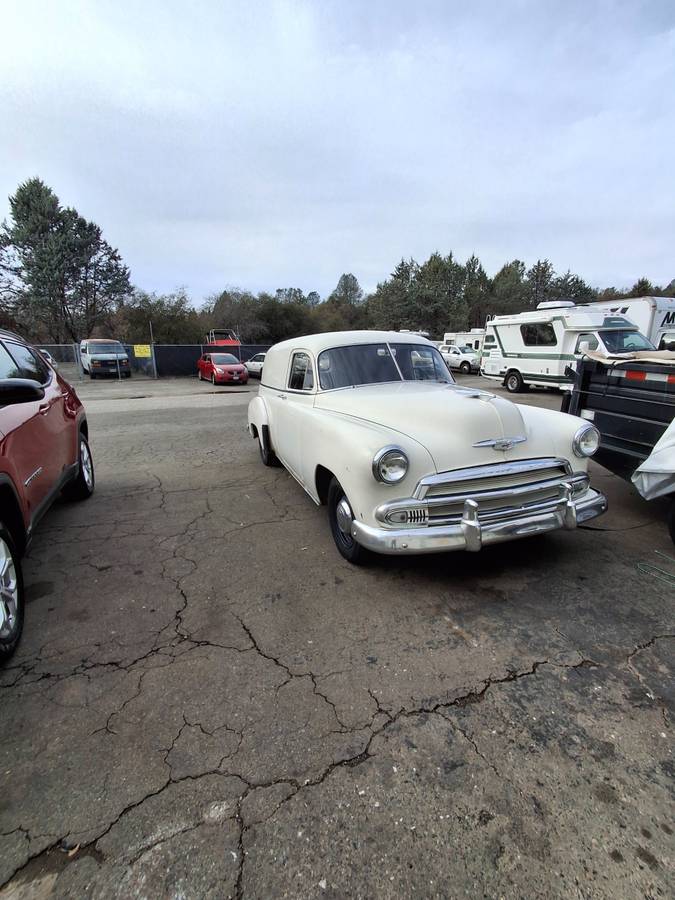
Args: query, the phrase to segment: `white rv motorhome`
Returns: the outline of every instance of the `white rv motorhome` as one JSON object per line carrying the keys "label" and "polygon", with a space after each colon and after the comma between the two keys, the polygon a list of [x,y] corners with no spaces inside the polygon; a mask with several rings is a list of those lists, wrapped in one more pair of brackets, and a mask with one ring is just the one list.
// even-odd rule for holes
{"label": "white rv motorhome", "polygon": [[481,362],[481,375],[502,382],[510,393],[518,392],[529,386],[571,389],[573,378],[564,371],[590,349],[609,354],[654,349],[651,343],[640,332],[637,326],[624,317],[607,315],[605,311],[576,307],[570,302],[543,302],[535,310],[513,315],[496,316],[487,323]]}
{"label": "white rv motorhome", "polygon": [[660,350],[673,349],[670,345],[675,343],[675,297],[639,297],[608,302],[602,301],[582,305],[580,308],[591,310],[603,310],[607,314],[624,316],[634,323],[645,336]]}
{"label": "white rv motorhome", "polygon": [[468,331],[444,333],[443,346],[453,346],[460,347],[467,346],[476,351],[480,351],[482,347],[485,332],[485,328],[475,328]]}

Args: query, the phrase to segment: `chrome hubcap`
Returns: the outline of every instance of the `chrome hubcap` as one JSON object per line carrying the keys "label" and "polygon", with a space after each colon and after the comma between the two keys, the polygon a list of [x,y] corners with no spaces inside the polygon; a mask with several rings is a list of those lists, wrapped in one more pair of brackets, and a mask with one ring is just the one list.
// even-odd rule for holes
{"label": "chrome hubcap", "polygon": [[18,583],[15,566],[8,546],[2,538],[0,538],[0,638],[7,638],[12,634],[16,622],[18,602]]}
{"label": "chrome hubcap", "polygon": [[93,466],[91,456],[87,445],[83,440],[80,445],[80,456],[81,470],[87,487],[91,490],[93,487]]}
{"label": "chrome hubcap", "polygon": [[351,537],[351,528],[353,517],[352,512],[346,497],[342,497],[337,505],[336,512],[336,517],[338,526],[341,532],[346,535]]}

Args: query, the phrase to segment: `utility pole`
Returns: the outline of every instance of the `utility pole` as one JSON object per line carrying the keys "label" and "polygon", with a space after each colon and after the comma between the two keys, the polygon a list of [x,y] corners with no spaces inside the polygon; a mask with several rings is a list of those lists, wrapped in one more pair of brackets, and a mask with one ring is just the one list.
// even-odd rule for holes
{"label": "utility pole", "polygon": [[153,329],[151,320],[149,320],[149,325],[151,344],[155,343],[154,342]]}

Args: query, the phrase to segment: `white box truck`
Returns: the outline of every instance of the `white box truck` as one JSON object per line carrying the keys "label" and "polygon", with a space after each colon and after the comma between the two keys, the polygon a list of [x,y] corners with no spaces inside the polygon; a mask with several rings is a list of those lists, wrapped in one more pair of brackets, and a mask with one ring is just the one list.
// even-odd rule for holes
{"label": "white box truck", "polygon": [[579,307],[570,302],[543,302],[535,310],[513,315],[496,316],[487,322],[481,361],[481,374],[487,378],[503,383],[509,392],[518,392],[529,386],[570,389],[574,378],[565,371],[590,350],[609,355],[619,353],[653,349],[652,345],[640,332],[636,325],[623,316],[610,315],[604,310]]}
{"label": "white box truck", "polygon": [[619,315],[624,316],[637,325],[641,333],[645,335],[654,345],[659,350],[675,350],[675,297],[638,297],[609,302],[601,301],[582,305],[577,308],[593,310],[602,310],[611,315]]}

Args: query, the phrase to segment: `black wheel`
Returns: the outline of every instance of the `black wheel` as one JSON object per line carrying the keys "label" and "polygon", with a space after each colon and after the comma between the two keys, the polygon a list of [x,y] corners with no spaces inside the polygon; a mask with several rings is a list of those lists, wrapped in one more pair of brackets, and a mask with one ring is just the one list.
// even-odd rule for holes
{"label": "black wheel", "polygon": [[463,361],[460,365],[460,370],[463,374],[468,375],[471,371],[471,367],[469,362]]}
{"label": "black wheel", "polygon": [[131,372],[127,372],[123,374],[125,378],[130,378],[131,376]]}
{"label": "black wheel", "polygon": [[334,540],[338,550],[343,557],[351,563],[357,565],[367,561],[367,551],[355,541],[351,534],[351,523],[353,519],[353,514],[347,498],[339,482],[334,477],[330,483],[327,502],[329,522]]}
{"label": "black wheel", "polygon": [[20,561],[11,536],[7,528],[0,521],[0,662],[4,661],[12,655],[19,641],[22,632],[24,620],[25,600],[24,589]]}
{"label": "black wheel", "polygon": [[668,526],[670,537],[675,545],[675,498],[671,503],[668,513]]}
{"label": "black wheel", "polygon": [[507,375],[505,381],[505,386],[510,393],[517,393],[522,391],[524,387],[523,379],[520,373],[516,370],[512,370]]}
{"label": "black wheel", "polygon": [[93,494],[95,487],[95,478],[93,461],[87,440],[81,432],[79,438],[79,466],[77,476],[64,488],[63,493],[64,497],[69,500],[78,501],[87,499]]}
{"label": "black wheel", "polygon": [[88,374],[90,375],[90,379],[93,380],[96,378],[96,374],[92,371]]}
{"label": "black wheel", "polygon": [[270,439],[268,426],[262,426],[259,436],[259,447],[261,459],[264,465],[270,467],[278,467],[281,465],[272,448]]}

